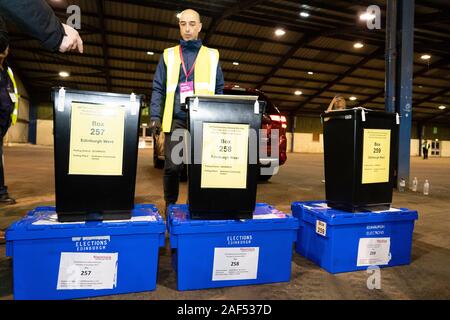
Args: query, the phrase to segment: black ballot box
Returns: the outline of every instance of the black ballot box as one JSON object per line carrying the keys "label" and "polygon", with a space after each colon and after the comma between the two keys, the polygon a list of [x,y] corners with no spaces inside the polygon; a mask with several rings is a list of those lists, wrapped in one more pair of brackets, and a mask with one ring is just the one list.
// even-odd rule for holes
{"label": "black ballot box", "polygon": [[259,131],[261,127],[262,112],[265,103],[257,100],[258,96],[234,96],[219,95],[215,96],[196,96],[187,98],[186,103],[188,111],[188,124],[190,136],[190,142],[188,160],[188,200],[191,219],[250,219],[255,209],[256,201],[257,182],[260,168],[258,159]]}
{"label": "black ballot box", "polygon": [[138,127],[142,97],[134,94],[119,94],[73,90],[65,88],[54,88],[52,94],[54,109],[54,146],[56,210],[59,222],[68,222],[90,220],[104,220],[129,219],[134,205],[135,184],[138,146]]}
{"label": "black ballot box", "polygon": [[327,112],[322,114],[325,177],[326,199],[329,206],[351,212],[381,210],[389,209],[391,204],[394,182],[394,169],[396,153],[397,135],[397,118],[395,114],[379,111],[375,111],[359,108]]}

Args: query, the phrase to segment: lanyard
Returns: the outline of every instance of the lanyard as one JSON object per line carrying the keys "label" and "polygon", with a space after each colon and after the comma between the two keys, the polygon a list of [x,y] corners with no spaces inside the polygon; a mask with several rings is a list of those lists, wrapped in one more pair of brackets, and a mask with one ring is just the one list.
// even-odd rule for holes
{"label": "lanyard", "polygon": [[191,68],[188,73],[186,70],[184,59],[182,52],[182,48],[180,45],[179,49],[180,53],[180,57],[182,65],[183,70],[186,78],[185,81],[188,82],[188,78],[192,73],[195,67],[196,62],[195,60]]}

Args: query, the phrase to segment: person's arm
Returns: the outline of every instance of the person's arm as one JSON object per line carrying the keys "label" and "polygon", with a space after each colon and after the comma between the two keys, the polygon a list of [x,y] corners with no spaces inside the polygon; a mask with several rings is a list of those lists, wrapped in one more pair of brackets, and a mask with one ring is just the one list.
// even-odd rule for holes
{"label": "person's arm", "polygon": [[224,84],[224,78],[223,73],[221,69],[220,63],[218,63],[216,75],[216,83],[215,94],[223,94]]}
{"label": "person's arm", "polygon": [[166,68],[163,56],[162,54],[158,64],[154,75],[152,92],[151,103],[150,105],[151,111],[150,115],[152,120],[157,119],[161,119],[162,115],[162,110],[161,106],[165,103],[166,91],[166,79],[167,77],[166,72]]}
{"label": "person's arm", "polygon": [[39,40],[48,51],[56,51],[59,49],[65,35],[64,27],[54,13],[50,6],[44,0],[0,0],[0,11],[4,17],[13,21],[18,27],[31,36]]}
{"label": "person's arm", "polygon": [[334,97],[330,103],[326,111],[327,112],[332,110],[336,100],[336,97]]}

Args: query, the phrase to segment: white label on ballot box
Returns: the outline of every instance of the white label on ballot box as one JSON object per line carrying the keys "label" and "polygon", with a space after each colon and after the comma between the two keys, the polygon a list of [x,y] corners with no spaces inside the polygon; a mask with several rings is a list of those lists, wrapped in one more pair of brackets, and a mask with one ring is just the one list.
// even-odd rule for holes
{"label": "white label on ballot box", "polygon": [[383,183],[389,182],[390,154],[391,147],[390,143],[391,137],[391,130],[377,129],[364,129],[363,155],[362,170],[362,184]]}
{"label": "white label on ballot box", "polygon": [[116,286],[117,270],[118,253],[83,253],[61,252],[60,263],[58,277],[57,290],[75,290],[84,289],[91,290],[112,289]]}
{"label": "white label on ballot box", "polygon": [[243,247],[241,248],[215,248],[214,255],[214,260],[212,281],[237,280],[245,280],[256,279],[257,277],[259,254],[259,247]]}
{"label": "white label on ballot box", "polygon": [[92,175],[121,176],[123,173],[123,162],[125,126],[125,108],[120,105],[99,105],[76,103],[75,101],[72,105],[70,136],[69,169],[69,175]]}
{"label": "white label on ballot box", "polygon": [[213,123],[203,123],[202,167],[201,168],[201,188],[243,189],[247,188],[248,144],[249,134],[249,124]]}
{"label": "white label on ballot box", "polygon": [[390,238],[389,237],[385,238],[360,238],[359,242],[357,262],[358,267],[364,266],[383,265],[387,265],[390,260]]}

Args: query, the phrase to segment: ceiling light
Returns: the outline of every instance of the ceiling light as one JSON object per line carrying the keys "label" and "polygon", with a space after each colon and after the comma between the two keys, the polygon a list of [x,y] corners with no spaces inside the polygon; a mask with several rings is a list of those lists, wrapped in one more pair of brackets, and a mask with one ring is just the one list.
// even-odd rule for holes
{"label": "ceiling light", "polygon": [[237,85],[234,85],[235,88],[239,88],[241,86]]}
{"label": "ceiling light", "polygon": [[310,14],[308,12],[302,11],[301,13],[300,11],[300,16],[305,18],[309,17]]}
{"label": "ceiling light", "polygon": [[358,99],[354,96],[351,96],[349,99],[352,101],[354,101]]}
{"label": "ceiling light", "polygon": [[421,56],[421,59],[424,60],[429,60],[431,57],[431,55],[425,54]]}
{"label": "ceiling light", "polygon": [[313,75],[314,73],[311,71],[308,72],[309,75]]}
{"label": "ceiling light", "polygon": [[151,51],[147,51],[147,55],[154,55],[154,52]]}
{"label": "ceiling light", "polygon": [[60,71],[62,72],[59,72],[59,76],[62,77],[64,77],[65,78],[70,76],[69,72],[64,71]]}
{"label": "ceiling light", "polygon": [[297,90],[297,92],[296,90],[294,94],[298,96],[301,95],[302,95],[302,91]]}
{"label": "ceiling light", "polygon": [[281,36],[285,35],[286,32],[282,29],[278,29],[275,31],[275,35],[277,36]]}
{"label": "ceiling light", "polygon": [[446,106],[442,105],[438,107],[441,111],[442,110],[446,109]]}
{"label": "ceiling light", "polygon": [[364,43],[363,45],[361,42],[357,42],[352,46],[355,48],[359,49],[363,47],[364,47]]}
{"label": "ceiling light", "polygon": [[233,65],[238,66],[239,66],[239,62],[235,62],[237,61],[233,62]]}
{"label": "ceiling light", "polygon": [[374,19],[377,17],[373,14],[369,13],[366,12],[366,13],[361,14],[359,18],[361,19],[359,20],[365,20],[369,21]]}

